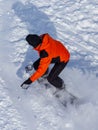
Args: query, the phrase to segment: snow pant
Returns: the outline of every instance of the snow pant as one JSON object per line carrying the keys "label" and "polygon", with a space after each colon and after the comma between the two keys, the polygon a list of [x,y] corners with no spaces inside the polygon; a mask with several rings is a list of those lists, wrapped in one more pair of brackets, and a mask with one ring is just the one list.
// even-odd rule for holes
{"label": "snow pant", "polygon": [[[58,89],[62,88],[62,86],[64,82],[59,76],[59,75],[65,67],[66,66],[68,62],[64,63],[66,62],[56,62],[52,69],[51,70],[48,76],[47,77],[48,82],[57,88],[60,88]],[[40,62],[40,59],[36,60],[38,61],[35,61],[33,65],[35,70],[37,70],[38,67]],[[47,74],[48,70],[47,68],[47,71],[44,73]]]}

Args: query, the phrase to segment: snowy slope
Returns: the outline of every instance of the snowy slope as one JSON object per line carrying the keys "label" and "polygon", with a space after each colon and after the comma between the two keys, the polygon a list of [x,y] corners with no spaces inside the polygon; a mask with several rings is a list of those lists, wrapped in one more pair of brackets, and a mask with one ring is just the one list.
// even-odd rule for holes
{"label": "snowy slope", "polygon": [[[44,1],[40,0],[11,0],[3,1],[5,0],[0,0],[0,129],[3,130],[49,130],[47,129],[56,130],[98,130],[98,66],[98,8],[98,0],[64,0],[60,1],[56,0],[48,0]],[[69,105],[67,108],[64,108],[52,95],[49,89],[47,91],[44,86],[40,86],[37,82],[33,83],[28,90],[22,90],[19,85],[25,80],[26,76],[24,73],[24,68],[30,61],[34,62],[38,56],[27,44],[25,40],[25,36],[29,33],[36,33],[38,34],[45,33],[47,32],[55,38],[62,41],[68,48],[71,54],[71,58],[68,65],[61,75],[67,85],[67,89],[83,99],[85,103],[80,105],[78,108]]]}

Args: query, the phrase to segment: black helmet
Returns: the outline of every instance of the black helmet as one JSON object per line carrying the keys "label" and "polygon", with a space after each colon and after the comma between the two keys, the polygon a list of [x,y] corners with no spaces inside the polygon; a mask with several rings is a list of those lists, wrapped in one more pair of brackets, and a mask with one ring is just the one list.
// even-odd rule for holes
{"label": "black helmet", "polygon": [[35,48],[40,44],[42,43],[42,39],[40,38],[41,37],[35,34],[30,34],[26,36],[26,40],[29,44]]}

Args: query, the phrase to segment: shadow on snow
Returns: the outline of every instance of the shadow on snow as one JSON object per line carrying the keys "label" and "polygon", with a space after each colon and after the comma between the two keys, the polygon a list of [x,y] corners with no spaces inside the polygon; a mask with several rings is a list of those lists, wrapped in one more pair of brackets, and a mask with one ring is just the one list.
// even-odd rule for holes
{"label": "shadow on snow", "polygon": [[[29,33],[36,34],[40,35],[38,34],[48,33],[54,37],[56,38],[56,30],[54,25],[52,21],[51,23],[51,21],[47,15],[48,14],[46,14],[38,9],[36,6],[31,3],[28,3],[24,4],[20,2],[17,2],[13,4],[12,8],[17,16],[20,18],[23,23],[25,23],[26,26]],[[23,71],[25,66],[31,61],[34,62],[34,61],[37,57],[37,55],[34,50],[33,52],[30,46],[26,53],[25,59],[21,66],[18,70],[17,73],[19,77],[22,77],[22,71]]]}

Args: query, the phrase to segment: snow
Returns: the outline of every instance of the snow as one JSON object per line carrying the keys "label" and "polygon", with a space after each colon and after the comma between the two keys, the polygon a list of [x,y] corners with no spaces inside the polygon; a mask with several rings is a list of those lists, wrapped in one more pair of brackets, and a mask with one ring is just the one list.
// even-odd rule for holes
{"label": "snow", "polygon": [[[11,0],[3,1],[5,0],[0,0],[0,129],[3,130],[49,130],[47,129],[56,130],[98,130],[98,66],[98,43],[97,45],[98,37],[98,0],[71,0],[62,1],[54,0],[46,0],[45,2],[41,0]],[[71,59],[67,66],[61,75],[67,85],[67,89],[71,92],[83,99],[84,103],[77,107],[70,105],[66,108],[60,104],[60,103],[52,94],[50,89],[45,89],[45,86],[41,86],[36,82],[32,83],[31,87],[27,90],[23,90],[20,86],[27,76],[24,72],[24,68],[28,63],[33,62],[38,58],[38,56],[35,51],[32,51],[32,48],[28,46],[25,40],[25,36],[29,33],[36,33],[38,34],[45,33],[47,32],[55,38],[63,42],[64,44],[69,50],[71,54]]]}

